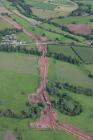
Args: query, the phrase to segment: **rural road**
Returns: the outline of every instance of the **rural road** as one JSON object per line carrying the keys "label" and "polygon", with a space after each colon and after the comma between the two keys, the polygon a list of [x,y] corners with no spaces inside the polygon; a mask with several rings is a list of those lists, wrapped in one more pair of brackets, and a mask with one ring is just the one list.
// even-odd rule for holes
{"label": "rural road", "polygon": [[[4,20],[10,24],[14,27],[18,29],[23,29],[24,33],[31,37],[31,38],[35,40],[37,47],[38,50],[42,52],[42,57],[41,55],[38,62],[39,64],[40,74],[41,78],[40,85],[36,92],[32,95],[31,94],[28,98],[30,103],[31,102],[35,103],[42,102],[46,105],[45,109],[41,112],[41,116],[40,119],[32,124],[31,123],[31,127],[37,128],[40,129],[46,129],[46,128],[59,130],[63,130],[67,132],[68,133],[70,133],[75,136],[79,138],[79,139],[86,140],[93,140],[93,136],[82,131],[76,127],[71,124],[67,123],[62,123],[58,122],[57,118],[57,114],[54,112],[53,111],[51,104],[51,102],[49,98],[48,92],[46,91],[46,87],[48,80],[47,82],[48,76],[48,58],[46,56],[47,52],[47,48],[45,44],[41,43],[45,40],[45,38],[37,36],[30,32],[26,31],[26,29],[8,17],[0,17]],[[11,139],[14,140],[16,139]],[[8,140],[7,138],[6,140]]]}

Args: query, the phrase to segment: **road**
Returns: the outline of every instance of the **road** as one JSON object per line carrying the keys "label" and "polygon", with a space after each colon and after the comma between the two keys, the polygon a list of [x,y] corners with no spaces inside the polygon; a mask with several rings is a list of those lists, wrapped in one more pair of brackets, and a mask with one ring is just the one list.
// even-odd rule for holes
{"label": "road", "polygon": [[46,57],[47,51],[47,49],[46,44],[43,44],[43,41],[46,41],[46,39],[42,37],[37,36],[30,32],[29,32],[23,27],[14,21],[11,21],[13,20],[8,18],[10,17],[2,17],[2,19],[9,23],[14,27],[18,29],[22,28],[24,33],[31,37],[31,38],[35,40],[36,44],[38,50],[42,52],[42,56],[40,57],[38,62],[39,66],[41,79],[39,87],[36,92],[32,95],[31,94],[28,98],[29,102],[35,103],[42,102],[46,105],[45,109],[41,112],[41,116],[40,119],[32,124],[31,123],[31,127],[37,128],[40,129],[46,129],[46,128],[59,130],[63,130],[67,132],[68,133],[70,133],[75,136],[79,138],[79,139],[88,140],[93,140],[93,136],[82,131],[73,125],[68,123],[60,123],[57,119],[57,115],[53,110],[52,105],[51,107],[51,102],[49,98],[48,92],[46,91],[46,87],[48,80],[47,81],[48,77],[48,58]]}

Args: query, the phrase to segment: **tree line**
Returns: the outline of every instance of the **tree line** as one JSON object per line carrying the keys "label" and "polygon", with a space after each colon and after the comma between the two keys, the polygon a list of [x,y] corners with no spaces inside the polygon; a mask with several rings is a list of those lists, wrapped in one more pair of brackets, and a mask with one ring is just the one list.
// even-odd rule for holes
{"label": "tree line", "polygon": [[79,5],[78,9],[75,10],[71,12],[72,13],[68,16],[79,16],[88,15],[92,15],[93,14],[92,7],[90,4],[86,4],[78,2],[77,1],[78,7]]}
{"label": "tree line", "polygon": [[6,44],[4,45],[0,45],[0,52],[15,52],[27,54],[36,55],[40,56],[41,54],[42,53],[35,48],[29,48],[29,49],[25,47],[19,46],[13,47],[15,46],[8,44],[10,45]]}
{"label": "tree line", "polygon": [[58,60],[61,60],[69,63],[78,65],[82,63],[81,62],[75,58],[70,57],[72,56],[67,56],[62,53],[58,53],[54,52],[55,53],[51,52],[48,51],[47,55],[48,57],[52,57]]}
{"label": "tree line", "polygon": [[3,30],[0,30],[0,36],[2,36],[14,34],[21,32],[22,32],[22,29],[12,28],[7,28]]}
{"label": "tree line", "polygon": [[6,117],[10,118],[23,119],[30,118],[35,120],[36,119],[40,117],[41,110],[44,108],[44,104],[40,103],[36,104],[32,104],[26,103],[25,109],[23,109],[20,113],[16,113],[13,109],[4,109],[0,110],[0,117]]}
{"label": "tree line", "polygon": [[16,7],[19,12],[20,10],[20,14],[21,13],[28,17],[31,17],[32,13],[31,6],[30,5],[25,3],[25,0],[8,0],[6,1],[12,2],[12,6]]}
{"label": "tree line", "polygon": [[93,96],[93,89],[89,88],[81,87],[82,86],[77,86],[67,83],[54,82],[54,83],[49,86],[49,90],[52,90],[57,88],[60,89],[65,89],[74,93],[78,94],[82,94],[88,96]]}

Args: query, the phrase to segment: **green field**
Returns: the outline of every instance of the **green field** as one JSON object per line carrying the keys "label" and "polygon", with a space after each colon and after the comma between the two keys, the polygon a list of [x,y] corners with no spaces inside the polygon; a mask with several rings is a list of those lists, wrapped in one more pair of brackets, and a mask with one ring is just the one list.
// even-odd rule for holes
{"label": "green field", "polygon": [[85,71],[87,70],[83,67],[85,66],[78,66],[71,64],[60,61],[54,60],[55,59],[50,59],[49,69],[49,73],[48,77],[49,75],[48,79],[49,77],[49,82],[57,81],[62,82],[68,82],[70,83],[79,86],[77,85],[89,88],[93,88],[93,79],[90,79],[88,76],[88,71]]}
{"label": "green field", "polygon": [[93,63],[93,48],[83,47],[73,47],[73,48],[75,51],[82,59],[85,63]]}
{"label": "green field", "polygon": [[0,20],[0,30],[2,30],[6,28],[12,28],[10,24],[7,23],[1,19]]}
{"label": "green field", "polygon": [[36,8],[47,10],[54,10],[56,7],[57,6],[62,4],[71,6],[74,5],[75,7],[75,3],[69,0],[58,0],[60,1],[56,0],[52,1],[54,0],[47,1],[49,0],[38,0],[40,1],[36,0],[30,0],[32,1],[26,0],[27,3]]}
{"label": "green field", "polygon": [[27,140],[25,139],[30,140],[31,140],[32,137],[32,140],[38,140],[36,139],[41,140],[60,140],[60,138],[63,140],[69,140],[67,139],[72,140],[76,140],[76,138],[74,138],[74,137],[70,135],[65,133],[66,132],[60,131],[50,131],[52,130],[43,131],[31,130],[33,131],[24,132],[23,134],[23,138],[24,136],[23,140]]}
{"label": "green field", "polygon": [[48,51],[52,53],[52,52],[55,53],[61,53],[67,56],[72,56],[70,57],[75,58],[80,59],[78,57],[71,48],[70,46],[58,45],[49,45],[48,47]]}
{"label": "green field", "polygon": [[71,42],[72,40],[72,39],[64,37],[65,36],[57,33],[54,33],[50,31],[48,31],[45,29],[46,30],[39,28],[41,27],[35,27],[35,28],[31,26],[31,24],[29,22],[22,18],[14,14],[10,17],[12,17],[12,19],[14,19],[26,29],[28,30],[26,31],[30,31],[36,34],[40,35],[45,34],[49,40],[56,40],[54,39],[58,38],[58,40],[66,42]]}
{"label": "green field", "polygon": [[[77,5],[73,2],[72,2],[69,0],[64,0],[66,1],[62,0],[58,1],[57,0],[55,1],[41,0],[37,1],[39,0],[30,0],[32,1],[26,0],[26,3],[32,6],[32,8],[33,14],[41,18],[48,19],[54,17],[52,18],[57,17],[62,15],[66,15],[65,16],[69,14],[69,13],[75,9],[77,9]],[[59,8],[57,7],[61,6],[63,10],[59,10]]]}
{"label": "green field", "polygon": [[93,122],[93,97],[86,97],[88,96],[72,93],[70,92],[65,90],[63,91],[62,89],[62,92],[64,92],[70,95],[71,97],[77,101],[82,105],[83,111],[80,115],[73,117],[66,115],[63,114],[58,112],[59,120],[63,121],[64,122],[68,122],[72,124],[73,124],[79,128],[81,128],[81,130],[85,130],[85,131],[90,133],[93,134],[93,124],[92,126]]}
{"label": "green field", "polygon": [[60,18],[62,19],[56,18],[52,20],[52,21],[60,25],[65,24],[63,25],[74,23],[88,24],[91,25],[93,28],[93,22],[90,22],[91,19],[93,19],[93,16],[84,16],[82,19],[82,16],[73,16],[75,17],[69,16],[71,17]]}
{"label": "green field", "polygon": [[[93,65],[88,65],[80,66],[80,67],[70,64],[63,62],[58,61],[56,60],[50,59],[49,70],[48,77],[49,83],[52,82],[57,81],[64,83],[62,82],[67,82],[74,85],[79,86],[81,86],[87,88],[92,88],[93,90],[93,79],[88,78],[88,71],[89,71],[93,72]],[[83,113],[80,114],[80,115],[72,117],[67,115],[62,114],[57,111],[59,119],[60,120],[64,122],[69,122],[82,129],[83,130],[84,130],[93,134],[93,126],[92,128],[93,120],[93,97],[88,97],[84,95],[76,94],[66,90],[62,89],[61,93],[66,93],[68,94],[81,104],[83,108]],[[87,122],[89,123],[86,123]]]}
{"label": "green field", "polygon": [[[87,24],[93,28],[93,15],[88,16],[85,12],[84,16],[71,16],[69,15],[72,11],[77,9],[78,7],[74,0],[73,1],[69,0],[26,0],[22,3],[15,6],[11,5],[14,4],[8,1],[9,0],[5,0],[0,2],[3,6],[7,7],[11,12],[10,16],[8,17],[20,24],[27,32],[31,32],[35,35],[40,36],[47,36],[48,41],[59,42],[59,45],[48,45],[48,52],[53,53],[61,53],[68,57],[75,58],[80,61],[80,57],[83,61],[78,65],[70,64],[70,63],[58,60],[51,58],[47,58],[49,59],[48,80],[49,84],[55,82],[55,81],[64,83],[66,82],[73,85],[73,86],[93,89],[93,77],[89,78],[89,74],[93,75],[93,48],[87,44],[93,43],[91,37],[90,40],[83,36],[78,35],[74,35],[74,34],[65,29],[64,25],[80,23],[78,24]],[[10,109],[14,111],[18,115],[22,113],[22,111],[26,108],[26,104],[28,101],[28,96],[36,91],[39,86],[40,82],[40,74],[38,60],[38,56],[31,55],[19,53],[8,53],[0,52],[0,110]],[[41,130],[33,129],[29,127],[30,123],[37,120],[29,118],[22,119],[16,117],[12,118],[2,116],[4,117],[0,117],[0,140],[4,140],[4,135],[7,130],[14,131],[17,127],[22,137],[22,140],[76,140],[77,138],[63,131],[52,130],[46,129],[48,130]],[[54,109],[58,114],[58,120],[61,122],[67,122],[73,124],[77,127],[86,132],[93,134],[93,96],[88,96],[81,94],[77,94],[65,89],[59,89],[61,94],[66,93],[76,101],[77,101],[81,104],[83,111],[80,115],[74,116],[73,117],[59,112],[58,109]],[[23,32],[16,33],[16,37],[18,41],[26,42],[28,45],[24,47],[31,48],[35,48],[36,44],[34,40]],[[0,30],[7,28],[14,28],[4,21],[0,17]],[[86,4],[90,4],[93,10],[93,1],[80,0],[80,3]],[[34,26],[33,24],[33,20],[41,24]],[[50,100],[57,97],[54,96],[50,96]],[[31,12],[28,6],[31,6],[32,13],[28,13]],[[0,42],[2,38],[0,35]],[[92,36],[93,32],[89,35]]]}
{"label": "green field", "polygon": [[[25,104],[27,101],[27,97],[29,94],[34,92],[38,86],[39,82],[38,68],[37,65],[37,57],[33,56],[29,56],[21,54],[13,53],[14,54],[8,53],[0,53],[0,87],[0,109],[9,108],[13,109],[18,112],[19,112],[24,108]],[[22,93],[23,91],[25,95],[22,95]]]}

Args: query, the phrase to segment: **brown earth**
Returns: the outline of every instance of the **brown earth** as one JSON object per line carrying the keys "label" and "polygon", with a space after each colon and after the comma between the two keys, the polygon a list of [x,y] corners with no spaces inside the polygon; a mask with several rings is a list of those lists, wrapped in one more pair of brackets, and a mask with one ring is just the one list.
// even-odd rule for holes
{"label": "brown earth", "polygon": [[13,133],[11,131],[8,131],[5,133],[4,140],[17,140]]}
{"label": "brown earth", "polygon": [[76,34],[87,35],[91,33],[92,32],[92,28],[88,25],[84,24],[69,24],[68,26],[67,24],[68,29],[72,32]]}

